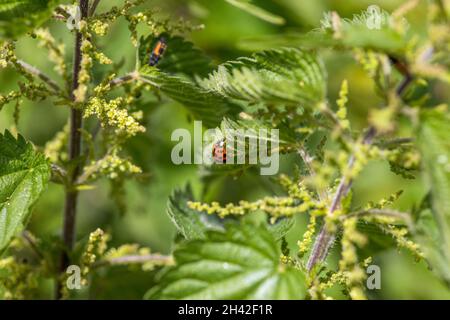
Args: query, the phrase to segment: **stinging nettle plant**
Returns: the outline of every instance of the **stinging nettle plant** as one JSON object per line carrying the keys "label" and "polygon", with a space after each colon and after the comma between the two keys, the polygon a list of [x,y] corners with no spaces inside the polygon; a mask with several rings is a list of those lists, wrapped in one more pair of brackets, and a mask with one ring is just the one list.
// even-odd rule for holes
{"label": "stinging nettle plant", "polygon": [[[373,259],[372,241],[409,251],[417,260],[424,260],[443,283],[450,287],[450,119],[448,105],[435,94],[435,85],[449,85],[450,25],[445,1],[408,1],[373,28],[369,11],[345,20],[334,12],[326,14],[321,27],[308,33],[250,39],[241,45],[256,52],[219,65],[186,39],[189,33],[202,27],[174,17],[165,17],[155,9],[146,9],[151,1],[125,0],[117,8],[99,0],[60,1],[56,0],[0,0],[0,68],[16,71],[22,77],[13,91],[0,93],[0,108],[14,108],[14,125],[0,136],[0,294],[7,299],[37,298],[41,279],[52,279],[55,285],[54,298],[66,299],[78,296],[66,285],[72,280],[66,270],[71,265],[79,266],[81,287],[90,288],[99,270],[120,265],[139,265],[144,271],[161,270],[144,297],[150,299],[332,299],[331,288],[339,287],[347,299],[367,299],[366,269]],[[148,104],[163,104],[168,99],[184,106],[192,119],[201,120],[206,128],[280,129],[279,150],[283,157],[294,158],[289,170],[276,176],[269,182],[278,189],[259,199],[226,204],[213,201],[206,196],[214,181],[229,175],[238,181],[244,174],[254,174],[255,165],[222,165],[200,166],[203,194],[199,198],[190,185],[180,186],[167,200],[167,213],[178,232],[171,255],[155,253],[145,246],[131,243],[112,248],[108,242],[113,235],[98,229],[80,239],[76,238],[76,219],[80,192],[87,192],[100,180],[108,180],[112,197],[122,212],[126,210],[126,180],[145,179],[147,174],[127,152],[126,144],[147,131]],[[391,208],[402,191],[363,204],[353,197],[352,186],[372,159],[388,163],[392,172],[407,180],[422,177],[428,193],[405,212]],[[329,76],[322,56],[325,51],[349,53],[373,81],[374,90],[383,104],[366,101],[368,114],[364,129],[352,122],[349,114],[351,82],[343,80],[336,102],[331,99],[327,90]],[[19,125],[22,101],[26,99],[33,102],[48,101],[69,109],[67,124],[44,147],[35,146],[20,134]],[[34,235],[26,228],[34,206],[49,184],[59,185],[64,191],[64,209],[61,236]],[[112,61],[102,50],[99,39],[105,36],[114,41],[109,29],[122,17],[127,23],[135,53],[135,69],[122,74],[120,61]],[[17,42],[29,37],[48,53],[58,79],[21,59],[16,52]],[[284,19],[254,5],[251,1],[224,0],[232,5],[269,23],[284,24]],[[417,35],[404,18],[407,13],[417,9],[418,4],[428,7],[427,36]],[[65,45],[56,39],[48,27],[49,21],[73,38],[73,62],[69,61]],[[296,235],[297,247],[288,246],[286,237],[292,230],[298,216],[307,216],[306,232]],[[167,49],[157,66],[149,66],[149,54],[162,36],[167,43]],[[337,264],[328,262],[332,251],[339,257]]]}

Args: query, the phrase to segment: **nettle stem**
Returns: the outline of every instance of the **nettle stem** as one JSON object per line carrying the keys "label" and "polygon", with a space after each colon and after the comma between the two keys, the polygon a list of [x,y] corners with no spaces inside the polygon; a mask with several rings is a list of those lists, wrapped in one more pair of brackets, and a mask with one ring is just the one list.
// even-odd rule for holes
{"label": "nettle stem", "polygon": [[[327,227],[324,223],[316,239],[306,266],[309,273],[317,264],[319,264],[325,260],[331,247],[335,240],[336,234],[327,230]],[[342,200],[349,192],[352,186],[353,181],[345,179],[343,176],[333,198],[332,203],[328,211],[328,215],[330,215],[340,207]],[[399,85],[396,90],[396,94],[400,97],[413,80],[413,76],[408,71]],[[375,127],[369,127],[363,138],[363,143],[371,146],[377,134]],[[349,160],[347,168],[352,169],[354,165],[355,159],[354,155],[352,155]]]}
{"label": "nettle stem", "polygon": [[[307,270],[311,271],[316,264],[324,261],[330,248],[334,242],[335,238],[335,234],[327,230],[327,227],[324,223],[317,237],[313,247],[312,252],[307,263]],[[330,207],[328,211],[328,215],[333,214],[340,206],[342,199],[347,195],[351,188],[353,181],[342,177],[333,199]],[[371,145],[376,135],[376,128],[370,127],[365,134],[363,140],[363,144]],[[355,156],[353,155],[349,158],[348,166],[349,170],[353,168],[355,161]]]}
{"label": "nettle stem", "polygon": [[[66,189],[64,214],[63,235],[63,240],[65,248],[61,256],[60,267],[60,274],[63,274],[69,265],[69,258],[68,253],[73,247],[75,239],[76,211],[77,207],[78,191],[73,187],[79,176],[81,169],[81,163],[75,163],[80,159],[81,153],[81,131],[83,123],[82,118],[82,110],[72,105],[70,116],[69,160],[75,165],[68,178],[68,185]],[[79,75],[81,67],[82,53],[81,49],[83,38],[81,33],[77,31],[75,37],[74,61],[73,68],[73,80],[72,85],[71,100],[75,101],[74,91],[78,89],[79,85]],[[89,0],[79,0],[81,19],[87,19],[89,11]],[[55,296],[58,300],[61,296],[61,281],[57,281]]]}

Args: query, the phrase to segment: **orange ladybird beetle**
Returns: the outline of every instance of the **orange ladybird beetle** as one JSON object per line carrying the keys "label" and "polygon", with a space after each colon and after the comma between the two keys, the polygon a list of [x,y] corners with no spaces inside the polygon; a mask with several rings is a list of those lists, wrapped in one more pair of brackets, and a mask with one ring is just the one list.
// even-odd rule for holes
{"label": "orange ladybird beetle", "polygon": [[226,163],[226,155],[227,157],[226,150],[226,145],[225,140],[221,140],[219,141],[213,145],[213,158],[216,164],[222,164]]}
{"label": "orange ladybird beetle", "polygon": [[163,37],[161,37],[156,44],[151,54],[149,61],[149,65],[151,66],[155,66],[159,61],[166,50],[167,48],[167,42],[165,38]]}

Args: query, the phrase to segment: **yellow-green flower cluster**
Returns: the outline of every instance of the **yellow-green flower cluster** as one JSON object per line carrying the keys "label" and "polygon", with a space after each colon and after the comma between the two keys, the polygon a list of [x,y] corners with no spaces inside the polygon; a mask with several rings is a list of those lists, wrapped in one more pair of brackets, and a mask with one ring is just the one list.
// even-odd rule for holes
{"label": "yellow-green flower cluster", "polygon": [[401,190],[392,194],[388,197],[387,198],[383,198],[377,202],[370,202],[365,206],[365,210],[376,208],[374,209],[382,209],[392,204],[397,200],[398,200],[401,195],[404,192]]}
{"label": "yellow-green flower cluster", "polygon": [[363,247],[367,242],[367,238],[362,234],[358,232],[356,228],[357,222],[357,218],[349,218],[344,221],[343,226],[343,235],[341,243],[342,243],[342,258],[339,263],[341,269],[345,269],[346,267],[357,263],[358,261],[356,253],[356,248],[354,244],[358,245],[359,247]]}
{"label": "yellow-green flower cluster", "polygon": [[105,252],[107,248],[107,241],[109,240],[109,236],[102,231],[101,229],[97,229],[89,235],[89,239],[85,250],[82,256],[81,260],[82,270],[81,268],[82,281],[82,285],[87,285],[87,277],[90,271],[93,264],[101,258]]}
{"label": "yellow-green flower cluster", "polygon": [[6,95],[0,95],[0,110],[7,104],[13,101],[16,101],[18,105],[22,102],[21,98],[23,97],[28,99],[32,101],[41,101],[45,99],[51,95],[51,93],[44,84],[36,84],[33,82],[28,83],[19,83],[20,90],[16,91],[12,91]]}
{"label": "yellow-green flower cluster", "polygon": [[337,103],[338,109],[336,113],[336,115],[339,121],[340,127],[344,130],[349,130],[350,128],[350,123],[348,119],[347,118],[347,107],[346,107],[348,100],[348,84],[346,79],[342,83],[341,88],[339,92],[339,98],[336,103]]}
{"label": "yellow-green flower cluster", "polygon": [[47,142],[45,146],[44,152],[47,158],[53,163],[57,163],[66,161],[68,157],[67,156],[66,147],[68,140],[69,130],[69,126],[70,125],[66,124],[63,129],[56,134],[53,139]]}
{"label": "yellow-green flower cluster", "polygon": [[308,224],[307,229],[303,235],[303,236],[302,240],[297,242],[297,244],[299,248],[299,254],[302,256],[308,251],[312,243],[314,234],[315,234],[316,228],[316,222],[317,218],[316,215],[310,215],[310,220]]}
{"label": "yellow-green flower cluster", "polygon": [[87,21],[80,21],[80,31],[83,35],[83,38],[81,48],[82,57],[78,79],[79,84],[77,89],[74,92],[75,101],[79,103],[86,101],[88,86],[91,81],[91,77],[90,73],[93,66],[93,61],[94,59],[101,64],[112,64],[112,62],[103,52],[97,51],[92,42],[91,43],[92,35],[88,32]]}
{"label": "yellow-green flower cluster", "polygon": [[378,55],[374,52],[370,50],[356,49],[354,49],[354,56],[356,61],[360,63],[364,70],[371,78],[375,78],[379,67],[380,63]]}
{"label": "yellow-green flower cluster", "polygon": [[0,95],[0,112],[4,106],[12,101],[19,99],[20,99],[21,95],[21,93],[17,91],[12,91],[5,95]]}
{"label": "yellow-green flower cluster", "polygon": [[81,48],[82,56],[80,68],[78,78],[78,87],[74,90],[73,94],[75,98],[75,102],[80,103],[85,102],[87,95],[88,86],[91,80],[90,72],[93,65],[93,61],[92,56],[94,53],[93,44],[85,37],[82,42]]}
{"label": "yellow-green flower cluster", "polygon": [[[134,16],[130,12],[133,8],[143,3],[146,0],[126,0],[122,7],[118,7],[114,6],[108,12],[96,15],[89,19],[89,27],[91,31],[100,36],[106,35],[109,29],[110,24],[117,20],[120,17],[125,17],[130,23],[129,27],[132,33],[133,44],[137,44],[137,39],[136,26],[139,21],[135,21],[140,17],[136,18],[130,18]],[[147,16],[142,13],[139,13],[146,18],[145,19],[141,18],[140,21],[146,21]],[[137,16],[140,14],[135,14]]]}
{"label": "yellow-green flower cluster", "polygon": [[15,59],[15,55],[14,51],[15,47],[13,43],[9,41],[3,41],[1,42],[0,43],[0,68],[6,68],[11,60]]}
{"label": "yellow-green flower cluster", "polygon": [[328,280],[320,282],[318,282],[314,289],[316,293],[316,295],[315,299],[317,299],[324,294],[323,292],[328,289],[333,287],[334,285],[339,284],[346,286],[347,280],[346,274],[342,272],[338,271],[336,272],[335,272],[330,276]]}
{"label": "yellow-green flower cluster", "polygon": [[89,26],[91,31],[92,30],[96,35],[101,36],[105,36],[107,33],[109,29],[109,24],[106,22],[99,20],[92,20],[94,21],[90,21]]}
{"label": "yellow-green flower cluster", "polygon": [[420,154],[416,149],[412,149],[412,148],[408,150],[404,148],[399,148],[401,149],[397,149],[390,151],[388,158],[390,162],[400,163],[404,168],[414,170],[418,169],[420,165]]}
{"label": "yellow-green flower cluster", "polygon": [[232,215],[241,216],[251,212],[263,211],[270,215],[272,219],[271,221],[275,222],[277,218],[281,217],[290,216],[311,211],[321,211],[323,208],[317,203],[313,201],[301,202],[291,197],[265,197],[265,198],[252,202],[245,201],[241,200],[237,205],[230,203],[222,207],[218,202],[213,202],[210,204],[204,204],[196,202],[188,202],[188,206],[192,209],[205,212],[208,214],[216,214],[222,218]]}
{"label": "yellow-green flower cluster", "polygon": [[383,231],[392,236],[395,240],[398,246],[398,247],[407,249],[414,255],[417,260],[424,258],[424,255],[420,248],[419,244],[418,244],[411,240],[406,237],[408,233],[408,229],[403,227],[399,228],[391,224],[382,227]]}
{"label": "yellow-green flower cluster", "polygon": [[134,15],[130,15],[126,16],[127,19],[129,23],[128,27],[131,33],[131,41],[134,46],[137,46],[138,42],[138,38],[137,29],[138,24],[142,22],[146,23],[149,19],[148,15],[142,12],[140,12]]}
{"label": "yellow-green flower cluster", "polygon": [[[98,117],[103,127],[110,127],[115,128],[116,134],[128,137],[130,137],[146,130],[133,116],[129,114],[127,110],[121,107],[127,102],[121,97],[108,101],[105,99],[97,97],[93,97],[88,103],[84,111],[84,117],[88,117],[94,115]],[[140,116],[138,112],[135,116]]]}
{"label": "yellow-green flower cluster", "polygon": [[404,146],[391,150],[390,150],[384,154],[384,158],[389,161],[391,171],[407,179],[415,179],[413,172],[420,169],[421,158],[420,154],[416,148]]}
{"label": "yellow-green flower cluster", "polygon": [[352,146],[352,154],[354,158],[353,166],[348,166],[348,154],[341,152],[340,157],[339,165],[342,173],[345,179],[349,181],[357,177],[364,168],[368,161],[376,158],[380,158],[384,151],[381,150],[375,146],[369,145],[362,142],[355,142]]}
{"label": "yellow-green flower cluster", "polygon": [[341,241],[342,248],[341,255],[341,259],[339,262],[339,271],[343,274],[345,274],[346,280],[346,285],[349,290],[350,297],[355,300],[366,299],[362,285],[366,275],[364,271],[358,263],[358,259],[356,251],[356,246],[362,247],[366,244],[367,238],[356,230],[356,226],[357,222],[357,218],[347,218],[343,224],[343,235]]}
{"label": "yellow-green flower cluster", "polygon": [[141,168],[131,163],[129,160],[121,158],[114,151],[112,154],[108,154],[100,160],[94,161],[84,169],[84,172],[82,176],[86,176],[86,178],[97,179],[98,175],[105,176],[110,179],[114,180],[119,179],[127,175],[133,175],[142,173]]}
{"label": "yellow-green flower cluster", "polygon": [[94,54],[94,58],[101,64],[105,65],[109,65],[113,63],[111,59],[107,57],[104,53],[96,51]]}
{"label": "yellow-green flower cluster", "polygon": [[366,299],[362,286],[355,286],[348,288],[349,282],[357,280],[360,284],[366,277],[363,270],[366,269],[371,262],[373,258],[368,257],[358,266],[356,271],[340,270],[334,272],[325,279],[321,279],[321,281],[316,280],[313,284],[310,289],[311,294],[313,299],[332,299],[325,294],[325,290],[329,289],[338,284],[339,284],[349,289],[349,294],[352,299],[357,299],[359,300]]}
{"label": "yellow-green flower cluster", "polygon": [[29,293],[38,287],[38,274],[31,265],[17,261],[16,257],[10,256],[0,260],[0,270],[2,270],[2,275],[0,278],[0,288],[3,289],[3,299],[9,300],[16,299],[26,299]]}
{"label": "yellow-green flower cluster", "polygon": [[48,55],[49,60],[55,64],[55,71],[67,82],[69,82],[69,76],[67,70],[67,66],[65,60],[65,45],[62,43],[58,43],[51,34],[48,29],[40,28],[34,31],[36,37],[39,41],[39,46],[47,49]]}
{"label": "yellow-green flower cluster", "polygon": [[279,181],[281,185],[285,188],[288,193],[289,196],[293,198],[298,199],[304,202],[308,202],[313,201],[313,196],[302,183],[296,183],[286,175],[283,174],[279,176]]}
{"label": "yellow-green flower cluster", "polygon": [[[318,190],[325,190],[329,188],[330,182],[336,171],[335,166],[327,160],[331,157],[337,159],[336,154],[332,156],[330,152],[325,152],[325,160],[322,164],[320,161],[314,161],[311,165],[314,170],[315,174],[309,176],[305,178],[305,182]],[[346,161],[346,157],[342,162],[345,163]],[[343,152],[341,155],[346,156]]]}

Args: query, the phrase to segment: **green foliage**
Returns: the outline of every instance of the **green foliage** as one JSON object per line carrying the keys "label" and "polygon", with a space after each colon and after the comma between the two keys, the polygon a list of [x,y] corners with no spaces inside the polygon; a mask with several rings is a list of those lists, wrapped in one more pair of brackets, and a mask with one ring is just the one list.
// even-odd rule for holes
{"label": "green foliage", "polygon": [[162,34],[158,37],[154,37],[152,34],[145,38],[143,37],[140,39],[139,54],[140,65],[147,65],[152,51],[155,46],[160,39],[164,38],[167,44],[167,48],[157,66],[158,69],[169,74],[178,73],[184,74],[192,77],[196,75],[203,76],[207,75],[212,69],[212,60],[190,42],[179,36],[172,36],[168,34]]}
{"label": "green foliage", "polygon": [[285,23],[285,20],[281,17],[271,13],[259,7],[254,5],[251,0],[224,0],[230,4],[259,18],[270,23],[280,25]]}
{"label": "green foliage", "polygon": [[203,88],[194,83],[179,77],[170,75],[163,73],[152,67],[146,66],[140,70],[141,80],[159,90],[172,99],[182,104],[191,112],[195,119],[201,119],[207,127],[216,127],[224,116],[233,116],[240,110],[240,106],[216,93]]}
{"label": "green foliage", "polygon": [[14,38],[40,25],[52,14],[52,11],[62,0],[0,0],[0,38]]}
{"label": "green foliage", "polygon": [[0,252],[2,252],[11,240],[13,236],[25,226],[29,217],[31,208],[46,187],[50,177],[50,168],[49,164],[43,155],[35,151],[32,145],[19,135],[17,139],[13,137],[9,131],[5,131],[4,135],[0,135],[0,184],[1,188],[0,193]]}
{"label": "green foliage", "polygon": [[295,218],[291,218],[287,217],[289,218],[284,218],[278,219],[275,223],[267,225],[269,232],[270,232],[276,241],[281,240],[292,228],[295,224]]}
{"label": "green foliage", "polygon": [[169,198],[167,206],[167,213],[174,224],[183,237],[188,240],[203,239],[206,237],[206,233],[211,230],[223,230],[222,222],[213,216],[208,216],[203,213],[199,213],[188,206],[188,201],[193,201],[193,194],[190,185],[187,185],[185,190],[175,190],[170,198]]}
{"label": "green foliage", "polygon": [[[136,279],[130,295],[156,299],[309,299],[384,297],[384,291],[374,294],[365,290],[366,269],[374,257],[386,263],[380,251],[402,249],[417,260],[425,258],[436,274],[426,273],[450,285],[450,176],[449,113],[447,105],[437,106],[449,96],[441,86],[448,82],[450,30],[445,9],[436,2],[409,1],[391,13],[371,7],[347,19],[333,11],[307,20],[317,22],[316,29],[306,33],[267,24],[283,25],[282,12],[289,13],[289,29],[302,31],[306,25],[298,8],[314,11],[307,2],[286,0],[271,4],[248,0],[168,2],[162,7],[171,9],[169,18],[155,5],[164,1],[122,0],[101,1],[96,13],[93,7],[71,33],[65,27],[72,7],[55,0],[0,0],[0,66],[9,81],[12,70],[22,77],[7,93],[0,94],[1,125],[8,124],[6,111],[12,111],[11,132],[24,130],[45,145],[44,157],[19,135],[16,140],[8,131],[0,137],[0,254],[0,294],[6,298],[41,298],[41,283],[54,278],[61,298],[110,297],[121,295],[104,288],[124,287],[124,270],[116,274],[123,279],[113,279],[111,269],[127,269]],[[250,151],[250,141],[267,142],[269,154],[279,153],[279,173],[271,178],[257,175],[264,162],[237,164],[218,163],[195,166],[175,166],[170,160],[170,131],[187,126],[194,118],[215,131],[206,144],[226,148],[227,158],[239,158],[225,138],[238,138],[237,147]],[[82,292],[69,291],[64,285],[66,266],[59,264],[66,256],[81,268]],[[40,69],[44,62],[33,56],[36,66],[26,63],[35,41],[20,41],[31,36],[44,51],[54,70]],[[54,183],[29,227],[35,234],[23,232],[32,208],[50,179]],[[30,108],[21,107],[23,102],[67,107],[62,117]],[[155,253],[139,244],[108,246],[109,234],[118,242],[132,237],[151,244],[166,254]],[[50,220],[45,214],[65,206],[64,237],[50,237],[46,234],[60,234],[60,219]],[[162,38],[168,46],[156,65],[149,67],[149,56]],[[74,61],[69,61],[64,40],[55,39],[76,33]],[[423,180],[404,181],[415,177],[421,172],[430,190],[418,208],[412,207],[423,192]],[[119,222],[115,221],[110,198],[123,214],[127,207],[145,214],[123,215]],[[419,25],[410,25],[405,18],[412,9],[423,18]],[[34,114],[45,115],[44,126],[25,126],[25,121],[35,121]],[[76,206],[82,215],[79,224],[70,223]],[[245,55],[235,47],[236,43],[248,50],[263,50]],[[183,16],[202,25],[174,18],[181,9]],[[280,130],[277,142],[270,135],[272,128]],[[111,186],[109,197],[104,193],[104,179]],[[335,6],[339,12],[349,12],[347,4]],[[319,1],[311,7],[325,11],[325,4]],[[235,7],[245,12],[234,20]],[[203,190],[198,203],[193,190]],[[260,137],[260,129],[268,130],[269,137]],[[51,15],[55,21],[39,28]],[[54,131],[54,138],[46,141],[48,130]],[[405,192],[392,193],[400,183]],[[338,284],[343,296],[331,289]],[[177,235],[174,241],[171,227],[175,227]],[[100,222],[108,233],[96,228]],[[247,34],[258,38],[241,40]],[[249,19],[247,13],[264,20]],[[399,175],[395,180],[388,169]],[[130,39],[129,48],[121,42]]]}
{"label": "green foliage", "polygon": [[[205,239],[209,231],[224,231],[224,224],[225,224],[233,219],[222,220],[215,216],[192,209],[192,202],[194,199],[190,185],[187,185],[185,190],[175,190],[169,199],[167,206],[167,213],[179,232],[186,240]],[[284,237],[293,226],[296,221],[292,218],[280,218],[274,223],[270,223],[266,226],[268,230],[277,241]]]}
{"label": "green foliage", "polygon": [[450,143],[448,137],[448,133],[450,129],[450,118],[446,109],[441,110],[432,110],[423,112],[418,143],[423,161],[424,173],[430,187],[431,210],[435,220],[435,224],[432,223],[433,217],[428,217],[431,222],[427,224],[422,225],[429,236],[436,233],[436,226],[438,226],[439,234],[438,239],[434,236],[429,237],[429,248],[432,250],[431,261],[435,263],[437,269],[442,271],[448,282],[450,278],[450,274],[448,268],[450,264],[450,160]]}
{"label": "green foliage", "polygon": [[305,277],[301,271],[279,261],[281,252],[276,241],[267,230],[249,225],[228,225],[225,232],[210,232],[205,240],[195,240],[180,245],[174,252],[176,266],[164,272],[158,286],[148,292],[146,297],[152,299],[303,299],[305,295]]}
{"label": "green foliage", "polygon": [[276,104],[301,106],[305,108],[313,108],[326,97],[326,74],[321,61],[316,54],[297,49],[287,48],[256,53],[251,58],[242,58],[236,61],[228,62],[222,65],[206,79],[200,82],[205,88],[229,98],[244,101],[251,104]]}
{"label": "green foliage", "polygon": [[280,36],[266,36],[246,39],[239,45],[243,48],[249,50],[261,50],[273,47],[283,46],[317,48],[330,47],[346,50],[356,48],[385,52],[395,55],[403,55],[410,36],[407,23],[401,15],[390,15],[385,11],[380,11],[378,14],[380,18],[378,21],[373,11],[367,10],[358,15],[354,15],[352,19],[343,19],[335,12],[326,12],[321,22],[321,27],[305,34],[293,32],[287,33]]}

